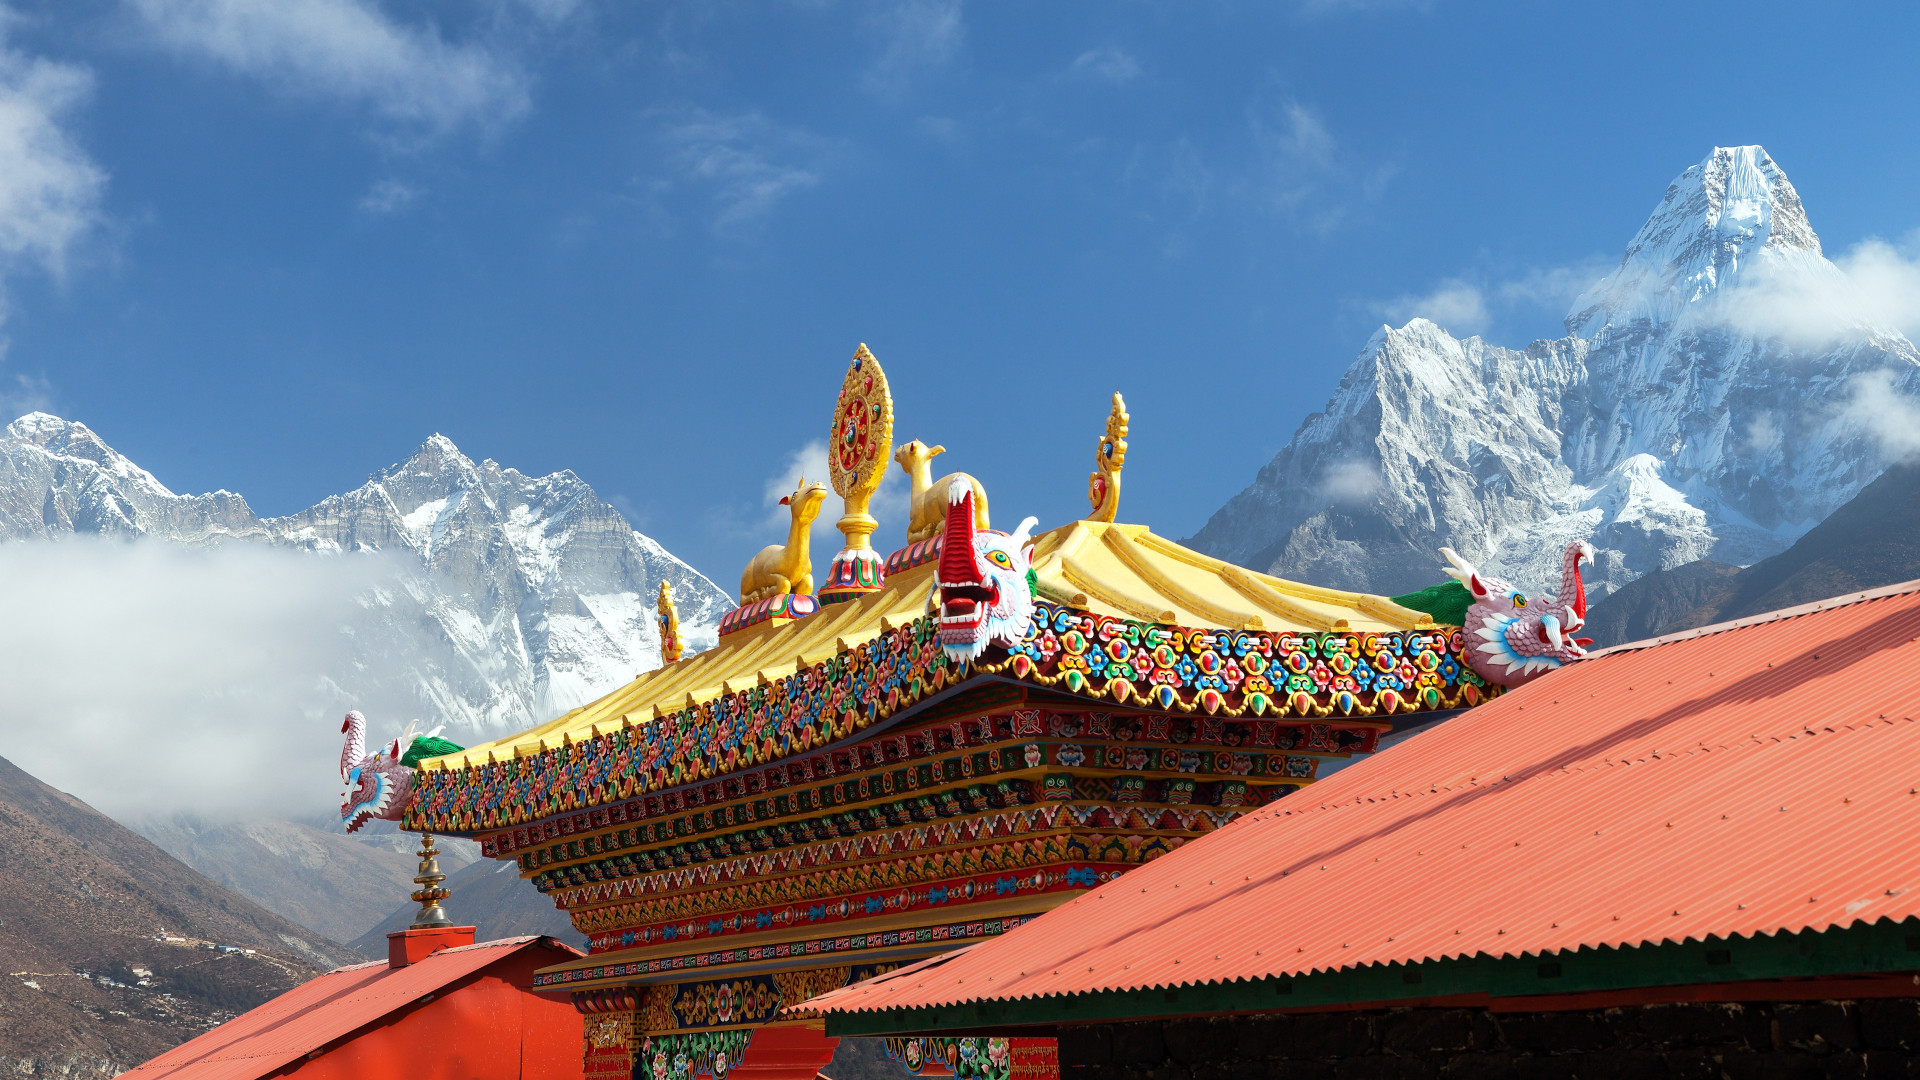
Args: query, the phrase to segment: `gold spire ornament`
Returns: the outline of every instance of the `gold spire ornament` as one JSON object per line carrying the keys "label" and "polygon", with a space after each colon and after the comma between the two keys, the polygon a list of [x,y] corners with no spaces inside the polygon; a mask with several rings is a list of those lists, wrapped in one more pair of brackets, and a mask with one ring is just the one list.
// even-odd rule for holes
{"label": "gold spire ornament", "polygon": [[411,880],[423,887],[409,895],[420,907],[408,929],[431,929],[453,926],[452,921],[441,905],[441,901],[450,898],[451,892],[440,885],[447,877],[438,866],[438,853],[431,834],[425,834],[418,854],[420,859],[417,875]]}
{"label": "gold spire ornament", "polygon": [[1088,497],[1093,509],[1087,520],[1110,523],[1116,521],[1121,485],[1121,475],[1126,453],[1130,418],[1121,394],[1115,391],[1105,430],[1096,448],[1096,469],[1088,478]]}
{"label": "gold spire ornament", "polygon": [[845,547],[836,556],[817,598],[825,604],[846,601],[882,588],[885,572],[883,558],[871,548],[870,538],[878,523],[869,512],[870,501],[883,481],[892,454],[893,406],[885,373],[864,342],[852,358],[837,401],[827,449],[832,487],[843,500],[844,514],[836,525],[845,537]]}
{"label": "gold spire ornament", "polygon": [[657,602],[657,615],[661,653],[663,664],[677,663],[685,649],[680,634],[676,605],[673,600],[670,582],[661,579]]}

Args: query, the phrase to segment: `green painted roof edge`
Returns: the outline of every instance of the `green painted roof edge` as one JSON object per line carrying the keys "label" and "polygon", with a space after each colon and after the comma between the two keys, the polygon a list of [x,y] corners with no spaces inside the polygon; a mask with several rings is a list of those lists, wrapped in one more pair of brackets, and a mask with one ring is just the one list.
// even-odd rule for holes
{"label": "green painted roof edge", "polygon": [[1920,918],[1793,933],[1622,947],[1606,946],[1524,957],[1475,957],[1365,967],[1290,977],[1265,977],[1222,983],[981,1002],[874,1013],[828,1013],[826,1033],[834,1037],[981,1032],[1063,1024],[1115,1022],[1195,1015],[1302,1010],[1365,1004],[1386,1006],[1459,996],[1518,997],[1809,977],[1879,974],[1920,970]]}
{"label": "green painted roof edge", "polygon": [[1389,598],[1392,602],[1406,608],[1427,613],[1436,624],[1464,626],[1466,612],[1473,602],[1472,594],[1458,581],[1450,581],[1430,586],[1416,592]]}

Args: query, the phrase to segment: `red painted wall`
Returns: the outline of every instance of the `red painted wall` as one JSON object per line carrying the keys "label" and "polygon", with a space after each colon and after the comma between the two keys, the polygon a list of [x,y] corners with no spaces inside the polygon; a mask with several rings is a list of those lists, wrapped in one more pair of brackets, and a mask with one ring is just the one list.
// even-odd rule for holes
{"label": "red painted wall", "polygon": [[555,958],[543,948],[526,949],[442,991],[427,1003],[392,1015],[383,1024],[365,1030],[278,1075],[308,1080],[578,1080],[582,1077],[583,1039],[581,1017],[567,1001],[542,997],[513,984],[530,985],[534,969],[553,963]]}

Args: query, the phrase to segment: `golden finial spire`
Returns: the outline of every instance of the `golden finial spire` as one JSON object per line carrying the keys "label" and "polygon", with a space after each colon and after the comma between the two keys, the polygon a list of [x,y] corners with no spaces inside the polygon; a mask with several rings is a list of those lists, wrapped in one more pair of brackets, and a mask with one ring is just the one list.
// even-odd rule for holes
{"label": "golden finial spire", "polygon": [[663,578],[660,583],[657,605],[657,615],[662,659],[663,663],[673,663],[681,658],[684,646],[680,634],[676,607],[673,600],[670,583]]}
{"label": "golden finial spire", "polygon": [[418,854],[420,858],[417,875],[412,880],[423,887],[410,894],[412,900],[421,905],[408,929],[426,929],[452,926],[452,921],[441,906],[441,901],[450,898],[450,891],[440,886],[447,876],[439,868],[437,851],[431,834],[425,834]]}
{"label": "golden finial spire", "polygon": [[1130,418],[1121,394],[1115,391],[1105,431],[1099,441],[1096,452],[1096,470],[1089,475],[1088,496],[1093,509],[1088,521],[1111,522],[1116,520],[1121,484],[1121,472],[1125,459]]}
{"label": "golden finial spire", "polygon": [[819,599],[830,604],[880,589],[885,575],[883,558],[871,548],[870,537],[878,523],[868,511],[870,500],[883,481],[892,452],[893,408],[888,383],[881,366],[863,342],[852,358],[837,401],[828,446],[831,485],[843,500],[845,511],[837,526],[845,537],[845,548],[835,557]]}

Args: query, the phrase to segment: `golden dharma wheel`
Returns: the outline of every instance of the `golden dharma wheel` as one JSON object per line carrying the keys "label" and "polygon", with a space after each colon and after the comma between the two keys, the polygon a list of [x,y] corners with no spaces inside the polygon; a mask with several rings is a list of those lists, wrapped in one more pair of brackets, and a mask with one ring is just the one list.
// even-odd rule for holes
{"label": "golden dharma wheel", "polygon": [[893,407],[885,372],[864,343],[860,345],[851,361],[836,404],[828,450],[831,483],[837,494],[853,508],[856,504],[864,512],[865,503],[880,486],[892,455]]}

